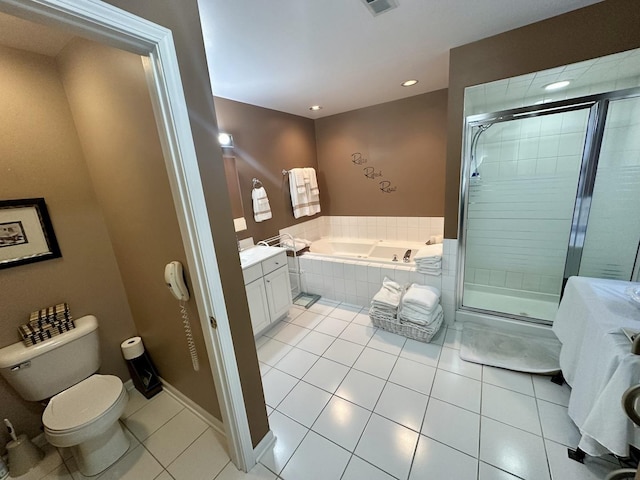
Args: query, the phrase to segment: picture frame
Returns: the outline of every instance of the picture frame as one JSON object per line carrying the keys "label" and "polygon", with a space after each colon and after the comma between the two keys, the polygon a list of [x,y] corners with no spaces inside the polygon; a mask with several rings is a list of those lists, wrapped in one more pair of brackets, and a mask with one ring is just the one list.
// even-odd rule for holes
{"label": "picture frame", "polygon": [[53,228],[44,198],[29,198],[31,199],[7,200],[0,200],[0,269],[8,268],[61,257],[61,252]]}

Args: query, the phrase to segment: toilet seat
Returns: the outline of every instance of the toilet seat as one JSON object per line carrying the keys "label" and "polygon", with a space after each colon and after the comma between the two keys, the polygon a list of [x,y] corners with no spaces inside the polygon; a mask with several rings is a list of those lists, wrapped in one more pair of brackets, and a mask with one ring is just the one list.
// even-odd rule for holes
{"label": "toilet seat", "polygon": [[96,374],[56,395],[51,399],[44,412],[42,418],[46,436],[50,443],[59,447],[63,447],[75,445],[98,434],[115,423],[123,412],[129,398],[120,378],[109,375],[100,375]]}

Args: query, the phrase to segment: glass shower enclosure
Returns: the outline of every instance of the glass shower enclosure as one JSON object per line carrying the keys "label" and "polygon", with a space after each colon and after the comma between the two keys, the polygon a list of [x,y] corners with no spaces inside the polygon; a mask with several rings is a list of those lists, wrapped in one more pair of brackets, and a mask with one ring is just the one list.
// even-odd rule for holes
{"label": "glass shower enclosure", "polygon": [[462,174],[459,268],[459,308],[544,323],[552,323],[565,282],[571,275],[627,280],[637,277],[640,232],[640,89],[631,89],[488,114],[474,115],[466,119],[465,158]]}

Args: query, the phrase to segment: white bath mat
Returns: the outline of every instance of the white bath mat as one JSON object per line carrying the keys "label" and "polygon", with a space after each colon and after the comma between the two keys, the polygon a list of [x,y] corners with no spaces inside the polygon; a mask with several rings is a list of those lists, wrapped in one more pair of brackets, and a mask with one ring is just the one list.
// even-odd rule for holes
{"label": "white bath mat", "polygon": [[560,371],[559,358],[561,345],[558,339],[521,334],[507,333],[481,325],[466,322],[463,327],[460,356],[463,360],[517,371],[541,374],[554,374]]}

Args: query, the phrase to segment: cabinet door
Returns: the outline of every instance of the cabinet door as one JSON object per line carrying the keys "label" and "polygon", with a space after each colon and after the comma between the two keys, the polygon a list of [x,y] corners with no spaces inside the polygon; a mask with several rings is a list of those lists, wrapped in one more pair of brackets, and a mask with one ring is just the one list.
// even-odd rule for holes
{"label": "cabinet door", "polygon": [[288,268],[285,266],[270,273],[264,277],[268,302],[269,311],[272,322],[287,314],[292,302],[290,282]]}
{"label": "cabinet door", "polygon": [[267,298],[264,280],[261,278],[245,286],[252,326],[255,335],[262,331],[266,327],[270,324],[269,307],[267,302]]}

